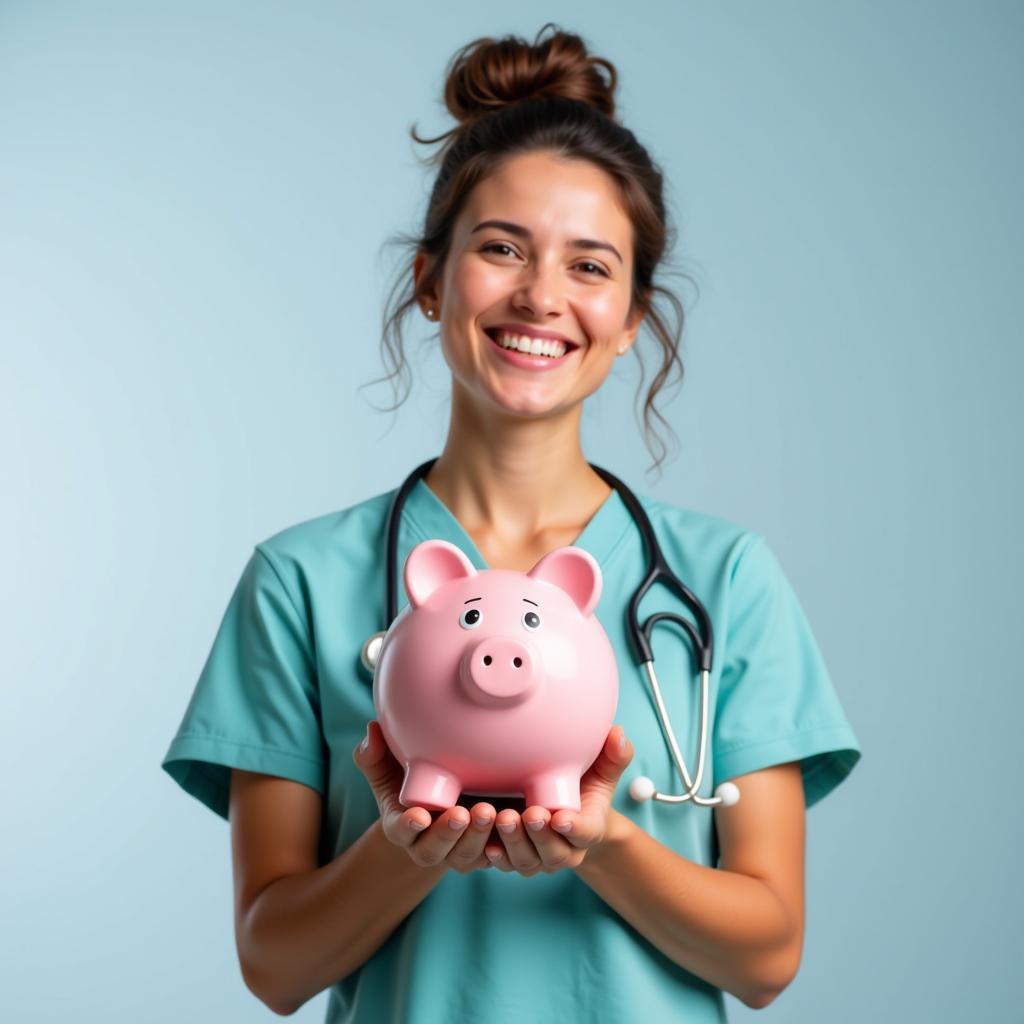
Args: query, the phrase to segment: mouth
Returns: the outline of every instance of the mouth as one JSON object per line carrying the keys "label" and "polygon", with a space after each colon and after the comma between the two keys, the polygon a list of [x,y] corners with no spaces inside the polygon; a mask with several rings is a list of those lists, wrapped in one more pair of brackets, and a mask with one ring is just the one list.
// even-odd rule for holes
{"label": "mouth", "polygon": [[558,340],[536,339],[494,328],[485,328],[484,332],[499,352],[518,365],[525,365],[532,368],[561,363],[580,346],[572,342]]}

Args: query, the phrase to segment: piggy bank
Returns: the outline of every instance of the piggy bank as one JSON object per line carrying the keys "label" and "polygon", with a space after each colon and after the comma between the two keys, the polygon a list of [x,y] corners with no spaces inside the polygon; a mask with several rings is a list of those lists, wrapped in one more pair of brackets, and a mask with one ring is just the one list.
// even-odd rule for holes
{"label": "piggy bank", "polygon": [[402,577],[410,603],[398,614],[384,637],[374,671],[373,692],[376,717],[389,748],[406,771],[399,798],[402,805],[441,809],[455,805],[462,791],[482,796],[524,796],[527,806],[580,811],[580,778],[598,756],[611,728],[618,701],[618,676],[613,647],[593,612],[601,593],[602,579],[596,559],[579,547],[562,547],[543,556],[529,572],[494,569],[478,571],[459,548],[439,539],[416,544],[406,560]]}

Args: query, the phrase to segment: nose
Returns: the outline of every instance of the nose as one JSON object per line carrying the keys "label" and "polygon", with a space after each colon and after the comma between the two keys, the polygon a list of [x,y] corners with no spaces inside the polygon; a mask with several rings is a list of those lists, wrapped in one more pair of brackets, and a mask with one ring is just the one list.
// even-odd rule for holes
{"label": "nose", "polygon": [[497,636],[486,637],[466,652],[462,665],[462,675],[468,691],[473,699],[481,703],[516,703],[525,698],[533,691],[538,673],[536,659],[526,645],[514,639]]}
{"label": "nose", "polygon": [[554,262],[550,264],[538,262],[524,272],[524,278],[513,299],[516,308],[532,317],[558,316],[564,311],[564,282],[559,266]]}

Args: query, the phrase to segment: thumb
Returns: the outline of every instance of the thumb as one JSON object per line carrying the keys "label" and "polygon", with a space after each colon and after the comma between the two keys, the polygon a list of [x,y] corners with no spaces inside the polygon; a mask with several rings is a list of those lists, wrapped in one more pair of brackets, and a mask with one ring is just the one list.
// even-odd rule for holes
{"label": "thumb", "polygon": [[610,732],[600,753],[586,774],[595,785],[605,790],[609,798],[614,791],[619,779],[633,757],[633,748],[621,726],[615,726]]}
{"label": "thumb", "polygon": [[392,758],[385,756],[390,753],[379,725],[375,720],[367,724],[366,735],[353,751],[353,761],[366,777],[375,791],[386,783],[393,771]]}

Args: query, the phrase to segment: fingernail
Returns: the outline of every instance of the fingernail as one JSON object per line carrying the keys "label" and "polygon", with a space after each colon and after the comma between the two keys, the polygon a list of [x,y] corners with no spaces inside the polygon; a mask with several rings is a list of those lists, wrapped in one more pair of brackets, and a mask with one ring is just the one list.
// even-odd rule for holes
{"label": "fingernail", "polygon": [[458,819],[452,818],[448,821],[451,828],[456,830],[461,829],[465,827],[466,823]]}
{"label": "fingernail", "polygon": [[409,826],[413,831],[419,832],[424,830],[427,826],[418,821],[412,820],[414,821],[410,821]]}
{"label": "fingernail", "polygon": [[542,820],[532,820],[527,823],[528,828],[532,831],[538,831],[544,826],[545,822],[541,819]]}
{"label": "fingernail", "polygon": [[515,823],[510,823],[502,822],[497,825],[499,830],[504,833],[511,833],[515,828]]}
{"label": "fingernail", "polygon": [[572,829],[572,822],[566,822],[553,826],[555,830],[561,833],[569,833]]}
{"label": "fingernail", "polygon": [[619,746],[620,751],[625,749],[626,744],[627,740],[625,733],[620,733]]}

